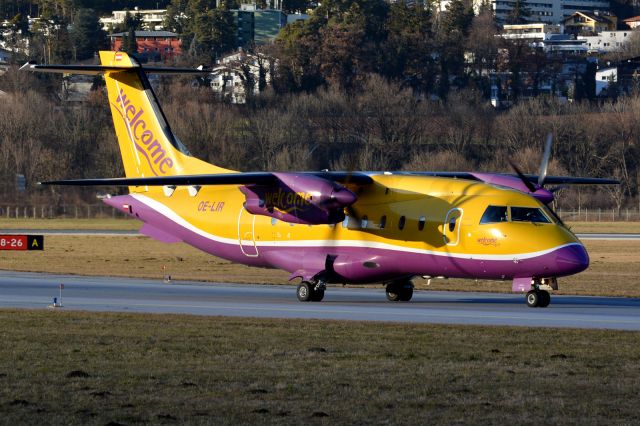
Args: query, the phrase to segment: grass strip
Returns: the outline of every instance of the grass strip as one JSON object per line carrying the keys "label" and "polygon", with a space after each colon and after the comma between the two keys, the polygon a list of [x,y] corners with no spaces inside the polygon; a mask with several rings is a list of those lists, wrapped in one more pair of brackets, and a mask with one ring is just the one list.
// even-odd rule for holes
{"label": "grass strip", "polygon": [[640,421],[637,397],[640,387],[640,333],[633,332],[369,323],[307,320],[286,320],[133,314],[0,310],[3,343],[0,347],[0,407],[3,423],[106,424],[170,423],[249,424],[365,424],[378,423],[405,424],[445,423],[508,424],[632,424]]}

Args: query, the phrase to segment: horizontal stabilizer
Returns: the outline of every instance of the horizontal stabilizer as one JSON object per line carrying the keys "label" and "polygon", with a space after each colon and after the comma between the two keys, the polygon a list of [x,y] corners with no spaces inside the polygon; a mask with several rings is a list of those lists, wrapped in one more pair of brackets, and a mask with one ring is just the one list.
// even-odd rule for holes
{"label": "horizontal stabilizer", "polygon": [[41,65],[29,62],[21,67],[21,70],[55,73],[84,74],[87,75],[97,75],[109,72],[120,72],[134,69],[138,69],[148,74],[208,74],[211,72],[203,69],[185,68],[149,67],[143,67],[138,64],[134,66],[115,66],[93,65]]}

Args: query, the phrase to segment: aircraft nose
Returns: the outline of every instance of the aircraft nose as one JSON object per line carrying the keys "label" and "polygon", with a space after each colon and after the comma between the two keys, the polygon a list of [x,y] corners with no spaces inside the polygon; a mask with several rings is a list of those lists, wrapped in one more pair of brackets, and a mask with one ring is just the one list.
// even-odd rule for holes
{"label": "aircraft nose", "polygon": [[578,273],[585,270],[589,265],[589,257],[586,250],[582,244],[573,244],[561,248],[556,252],[555,261],[558,271],[557,270],[558,275],[570,275]]}

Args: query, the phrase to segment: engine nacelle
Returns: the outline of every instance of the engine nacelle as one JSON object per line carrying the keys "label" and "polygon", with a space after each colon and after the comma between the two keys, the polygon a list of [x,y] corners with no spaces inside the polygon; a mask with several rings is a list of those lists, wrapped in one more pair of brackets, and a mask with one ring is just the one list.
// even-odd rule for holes
{"label": "engine nacelle", "polygon": [[344,220],[344,208],[349,206],[357,200],[357,196],[350,190],[334,182],[314,176],[291,173],[273,173],[280,181],[274,185],[248,185],[240,188],[247,198],[243,206],[250,213],[272,217],[289,223],[312,224],[334,224]]}
{"label": "engine nacelle", "polygon": [[550,204],[554,199],[554,194],[550,191],[536,184],[533,184],[536,189],[535,192],[531,192],[523,182],[517,177],[503,174],[485,173],[470,173],[476,178],[486,183],[497,185],[514,189],[528,194],[545,204]]}

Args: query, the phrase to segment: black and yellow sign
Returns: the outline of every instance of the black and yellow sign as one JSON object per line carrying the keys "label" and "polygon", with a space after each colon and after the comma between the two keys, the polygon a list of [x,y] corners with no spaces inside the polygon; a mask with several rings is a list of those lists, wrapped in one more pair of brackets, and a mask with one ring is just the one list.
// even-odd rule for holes
{"label": "black and yellow sign", "polygon": [[0,235],[0,250],[44,250],[44,239],[42,235]]}

